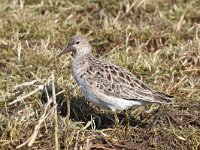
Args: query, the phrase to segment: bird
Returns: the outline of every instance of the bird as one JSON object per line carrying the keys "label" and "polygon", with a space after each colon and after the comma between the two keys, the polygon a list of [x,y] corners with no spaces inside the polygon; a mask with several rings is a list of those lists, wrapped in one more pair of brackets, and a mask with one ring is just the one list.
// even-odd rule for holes
{"label": "bird", "polygon": [[130,107],[144,105],[150,103],[157,103],[172,104],[174,100],[174,97],[151,89],[138,78],[133,74],[127,70],[112,63],[108,61],[100,59],[94,56],[92,52],[92,47],[86,38],[80,35],[75,35],[70,39],[66,49],[60,50],[56,53],[56,57],[61,57],[65,53],[71,53],[72,57],[71,64],[72,74],[86,99],[96,105],[101,107],[105,109],[111,109],[114,113],[115,120],[115,124],[119,124],[119,120],[117,116],[117,112],[129,109]]}

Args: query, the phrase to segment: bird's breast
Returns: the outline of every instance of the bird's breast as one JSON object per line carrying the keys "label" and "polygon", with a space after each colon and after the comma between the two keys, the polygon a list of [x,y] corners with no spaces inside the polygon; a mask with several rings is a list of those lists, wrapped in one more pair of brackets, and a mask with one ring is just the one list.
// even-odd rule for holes
{"label": "bird's breast", "polygon": [[88,67],[88,63],[84,58],[80,58],[78,59],[74,59],[72,62],[72,74],[79,85],[84,84],[84,82],[83,84],[84,78]]}

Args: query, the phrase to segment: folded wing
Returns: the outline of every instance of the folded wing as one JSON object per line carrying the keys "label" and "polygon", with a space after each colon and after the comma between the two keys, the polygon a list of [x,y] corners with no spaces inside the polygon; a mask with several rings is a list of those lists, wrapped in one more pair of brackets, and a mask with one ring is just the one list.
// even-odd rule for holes
{"label": "folded wing", "polygon": [[157,92],[153,91],[146,85],[134,75],[124,69],[105,61],[103,61],[96,59],[93,63],[89,63],[92,65],[87,69],[87,73],[90,74],[90,77],[86,79],[87,82],[94,83],[96,87],[97,87],[108,96],[113,96],[119,98],[130,100],[138,100],[148,102],[167,103],[171,103],[173,99],[173,97]]}

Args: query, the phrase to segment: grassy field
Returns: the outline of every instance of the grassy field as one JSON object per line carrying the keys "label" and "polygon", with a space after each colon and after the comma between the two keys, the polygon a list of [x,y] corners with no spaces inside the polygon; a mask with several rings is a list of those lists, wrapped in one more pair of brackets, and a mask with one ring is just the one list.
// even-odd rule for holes
{"label": "grassy field", "polygon": [[[200,0],[130,0],[118,1],[112,0],[108,1],[92,0],[83,1],[79,0],[70,1],[60,0],[0,0],[0,149],[53,149],[57,148],[64,149],[116,149],[159,150],[200,150],[200,144],[200,23]],[[125,117],[124,112],[119,112],[120,125],[116,130],[114,126],[114,116],[110,110],[102,110],[86,101],[70,73],[70,56],[66,55],[57,61],[55,57],[56,52],[66,46],[69,38],[76,34],[81,34],[88,38],[96,56],[128,69],[152,88],[174,96],[176,101],[171,105],[161,105],[155,104],[132,108],[128,110],[130,117],[130,125],[127,137],[125,137]],[[62,91],[57,97],[58,105],[55,104],[55,93]],[[43,103],[47,101],[53,100],[54,104]],[[44,91],[48,91],[48,97]]]}

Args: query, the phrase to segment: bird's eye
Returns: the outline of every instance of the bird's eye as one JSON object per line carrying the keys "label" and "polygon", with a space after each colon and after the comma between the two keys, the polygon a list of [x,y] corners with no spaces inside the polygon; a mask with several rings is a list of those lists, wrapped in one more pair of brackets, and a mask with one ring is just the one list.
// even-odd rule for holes
{"label": "bird's eye", "polygon": [[77,44],[81,43],[79,42],[79,41],[75,43]]}

